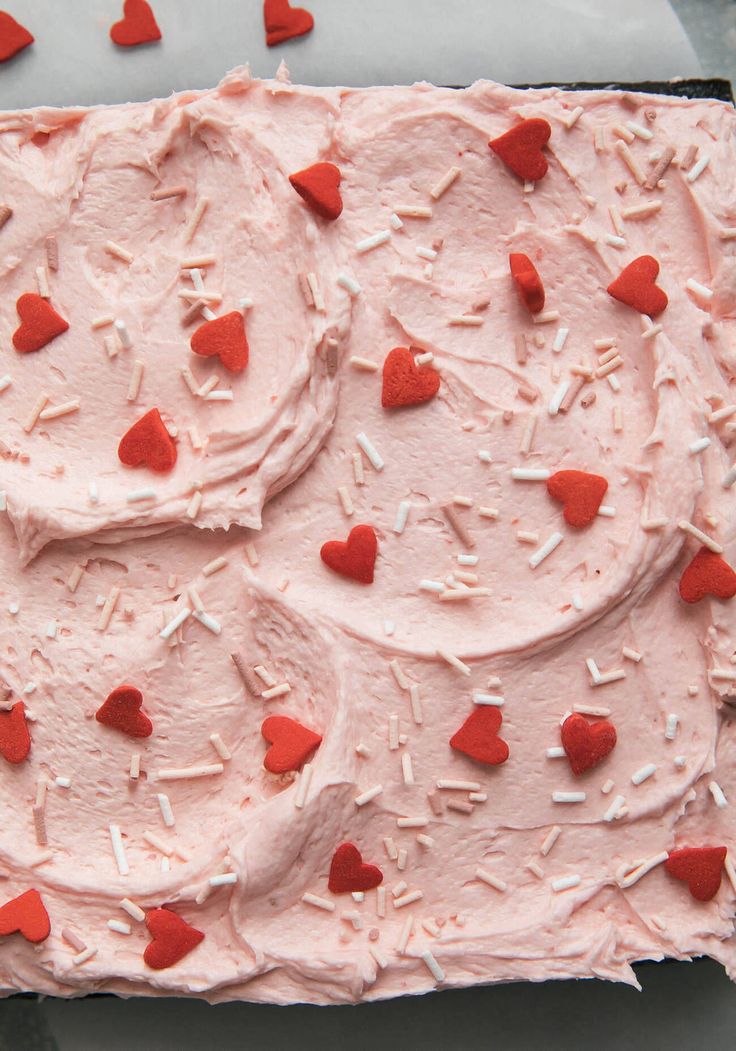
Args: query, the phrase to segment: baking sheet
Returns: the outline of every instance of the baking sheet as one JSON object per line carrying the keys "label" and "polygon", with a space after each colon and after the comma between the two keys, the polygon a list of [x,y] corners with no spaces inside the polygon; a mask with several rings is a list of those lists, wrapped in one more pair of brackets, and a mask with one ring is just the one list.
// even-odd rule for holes
{"label": "baking sheet", "polygon": [[700,75],[699,62],[667,0],[408,0],[302,0],[315,16],[315,30],[308,36],[269,50],[265,44],[261,0],[151,0],[164,38],[160,43],[130,50],[116,48],[107,36],[110,25],[121,16],[122,0],[8,0],[4,5],[35,34],[37,43],[0,70],[0,108],[16,108],[39,105],[93,104],[160,97],[176,90],[213,86],[229,68],[248,62],[257,76],[273,76],[282,58],[288,63],[295,83],[356,85],[409,83],[424,79],[441,84],[465,84],[482,77],[513,83],[657,79]]}

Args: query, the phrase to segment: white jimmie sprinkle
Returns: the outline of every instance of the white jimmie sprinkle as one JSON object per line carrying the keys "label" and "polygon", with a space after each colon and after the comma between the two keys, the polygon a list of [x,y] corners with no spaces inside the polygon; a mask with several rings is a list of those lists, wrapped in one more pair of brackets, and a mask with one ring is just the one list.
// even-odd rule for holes
{"label": "white jimmie sprinkle", "polygon": [[710,158],[708,154],[703,154],[690,170],[687,172],[686,177],[687,182],[692,183],[703,173],[708,166],[710,161]]}
{"label": "white jimmie sprinkle", "polygon": [[471,674],[471,668],[452,653],[448,651],[438,649],[436,652],[438,657],[445,661],[454,668],[461,673],[468,676]]}
{"label": "white jimmie sprinkle", "polygon": [[398,536],[402,534],[406,526],[411,505],[409,501],[404,500],[399,503],[395,522],[393,530]]}
{"label": "white jimmie sprinkle", "polygon": [[577,874],[559,878],[552,881],[551,885],[553,892],[559,892],[579,886],[581,882],[581,876]]}
{"label": "white jimmie sprinkle", "polygon": [[335,911],[336,907],[335,903],[308,892],[302,896],[302,901],[324,911],[333,912]]}
{"label": "white jimmie sprinkle", "polygon": [[356,441],[366,456],[373,467],[377,471],[381,471],[384,466],[384,461],[373,444],[364,432],[361,432],[356,435]]}
{"label": "white jimmie sprinkle", "polygon": [[609,807],[606,811],[603,816],[604,821],[609,822],[613,821],[618,816],[619,812],[623,807],[625,803],[625,797],[619,794],[615,796]]}
{"label": "white jimmie sprinkle", "polygon": [[337,278],[337,283],[343,288],[348,291],[351,296],[355,297],[361,293],[362,289],[357,280],[351,276],[345,273],[340,273]]}
{"label": "white jimmie sprinkle", "polygon": [[361,254],[369,251],[389,241],[391,235],[390,230],[382,230],[357,242],[355,246],[357,252]]}
{"label": "white jimmie sprinkle", "polygon": [[438,983],[444,982],[445,974],[438,962],[430,950],[426,950],[421,953],[420,957],[429,971]]}
{"label": "white jimmie sprinkle", "polygon": [[436,200],[440,198],[461,174],[461,169],[453,165],[445,174],[430,190],[430,196]]}
{"label": "white jimmie sprinkle", "polygon": [[561,827],[556,825],[552,827],[542,843],[540,847],[540,852],[543,856],[547,856],[558,839],[561,832]]}
{"label": "white jimmie sprinkle", "polygon": [[556,549],[563,540],[563,536],[560,532],[555,532],[535,551],[529,559],[529,565],[533,570]]}
{"label": "white jimmie sprinkle", "polygon": [[354,800],[356,806],[361,807],[370,802],[383,792],[383,787],[380,783],[358,795]]}
{"label": "white jimmie sprinkle", "polygon": [[508,887],[507,883],[495,876],[487,870],[479,866],[475,871],[475,878],[498,891],[501,893],[507,892]]}
{"label": "white jimmie sprinkle", "polygon": [[119,826],[115,824],[109,824],[109,831],[111,842],[113,852],[120,876],[125,876],[129,874],[129,867],[126,856],[121,832]]}
{"label": "white jimmie sprinkle", "polygon": [[717,807],[720,808],[725,808],[728,804],[727,799],[720,785],[715,781],[711,781],[708,786],[710,792]]}
{"label": "white jimmie sprinkle", "polygon": [[642,767],[633,774],[631,778],[632,783],[637,786],[641,784],[656,772],[656,764],[650,763]]}

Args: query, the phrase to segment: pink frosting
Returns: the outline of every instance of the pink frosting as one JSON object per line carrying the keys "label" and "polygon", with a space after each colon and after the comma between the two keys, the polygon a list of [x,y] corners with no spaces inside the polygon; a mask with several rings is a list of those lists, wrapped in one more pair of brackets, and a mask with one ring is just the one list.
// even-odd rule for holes
{"label": "pink frosting", "polygon": [[[0,986],[53,993],[192,994],[215,1000],[346,1002],[491,981],[597,976],[636,984],[633,961],[710,954],[735,974],[734,887],[727,871],[715,899],[701,904],[661,864],[673,847],[735,844],[734,606],[708,598],[688,607],[676,585],[699,543],[679,522],[692,523],[735,559],[729,472],[734,415],[709,416],[734,401],[733,243],[720,232],[735,226],[733,111],[720,103],[642,96],[634,113],[612,92],[516,91],[483,81],[462,92],[434,88],[314,89],[254,80],[239,70],[214,90],[141,106],[5,114],[0,119],[0,186],[15,214],[0,234],[1,344],[10,347],[16,296],[33,289],[48,234],[57,236],[61,269],[51,275],[51,300],[71,328],[48,347],[22,358],[5,349],[4,442],[23,456],[0,459],[8,516],[0,525],[0,675],[33,713],[31,755],[17,767],[0,761],[4,817],[0,840],[1,902],[36,886],[51,916],[51,937],[35,948],[15,934],[0,945]],[[189,354],[179,291],[181,258],[212,252],[205,285],[222,293],[221,313],[248,297],[249,368],[236,378]],[[148,933],[118,906],[124,897],[147,909],[170,903],[206,939],[174,967],[154,972],[142,961]],[[178,427],[178,465],[167,477],[122,467],[115,452],[121,433],[152,404]],[[592,471],[607,478],[606,511],[585,530],[570,529],[543,482],[514,479],[516,469]],[[441,373],[440,393],[421,407],[382,409],[380,366],[393,346],[418,346]],[[549,171],[530,193],[487,147],[518,118],[534,116],[550,121]],[[619,738],[611,755],[580,778],[560,756],[560,723],[575,706],[608,711]],[[283,713],[323,735],[306,775],[270,775],[263,767],[262,720]],[[659,331],[604,291],[630,260],[654,254],[669,301]],[[449,748],[449,740],[487,695],[501,699],[508,762],[491,769]],[[380,549],[371,586],[337,577],[318,559],[320,546],[361,522],[375,527]],[[332,225],[312,217],[286,177],[318,159],[339,164],[344,211]],[[327,890],[331,855],[346,841],[383,870],[385,889],[356,900]],[[135,742],[95,722],[94,711],[121,682],[138,686],[155,731]],[[551,321],[535,323],[523,309],[507,269],[510,251],[529,254],[543,279]],[[551,411],[572,366],[596,368],[613,339],[624,365],[586,385],[566,413]],[[631,155],[646,177],[669,145],[677,154],[655,190],[640,188],[620,153],[614,128],[634,121]],[[125,321],[135,344],[110,360],[90,320],[106,312]],[[267,700],[246,689],[230,654],[263,669],[290,690]],[[448,602],[424,586],[459,572],[477,574],[480,595]],[[21,429],[40,391],[56,404],[78,396],[79,412]],[[202,382],[213,372],[234,401],[209,403],[191,394],[179,373],[187,364]],[[162,769],[220,763],[223,771],[196,779],[160,780]],[[47,846],[36,842],[31,806],[45,777]],[[298,274],[316,274],[326,309],[305,303]],[[168,640],[159,632],[180,611],[201,603],[211,619],[189,616]],[[693,144],[710,163],[692,182],[680,162]],[[192,242],[185,244],[185,224],[202,196],[211,201]],[[146,362],[138,401],[125,399],[135,358]],[[129,873],[118,872],[109,825],[120,827]],[[460,541],[441,509],[461,497],[454,511],[475,546]],[[186,184],[186,198],[150,203],[152,189]],[[433,210],[394,229],[390,215],[408,205]],[[356,443],[365,434],[385,463],[376,471]],[[533,569],[529,557],[558,532],[562,542]],[[324,345],[338,338],[340,369],[330,376]],[[461,174],[436,200],[429,192],[454,165]],[[649,217],[621,218],[629,207],[661,201]],[[63,928],[97,953],[81,963]],[[363,253],[355,245],[386,228],[389,240]],[[110,239],[134,255],[129,265],[103,251]],[[156,794],[167,794],[176,823],[165,827]],[[142,506],[126,494],[150,484],[157,495]],[[187,515],[195,482],[204,496],[195,519]],[[557,792],[585,792],[583,802],[554,803]],[[100,606],[121,589],[108,625]],[[469,312],[483,324],[451,325],[449,319]],[[108,919],[131,923],[129,936],[107,927]],[[653,867],[633,883],[626,876],[648,860]],[[131,754],[140,754],[141,776],[130,780]],[[444,780],[475,783],[475,789],[437,787]],[[518,335],[526,336],[528,360],[517,360]],[[219,757],[213,732],[232,758]]]}
{"label": "pink frosting", "polygon": [[[31,461],[7,460],[3,483],[22,558],[32,558],[50,539],[108,533],[114,538],[140,535],[192,520],[187,514],[193,487],[201,486],[202,502],[194,523],[199,528],[259,527],[263,502],[303,471],[326,437],[335,413],[337,386],[328,376],[321,348],[326,337],[346,331],[351,303],[335,284],[339,251],[330,249],[339,232],[318,225],[289,186],[287,176],[327,147],[340,98],[336,91],[297,95],[282,116],[280,85],[251,91],[248,75],[229,76],[215,92],[181,94],[156,103],[80,110],[36,110],[0,115],[3,190],[19,218],[3,230],[0,278],[7,304],[36,287],[35,266],[45,261],[44,238],[55,235],[62,269],[50,275],[52,305],[70,323],[69,331],[43,351],[12,362],[13,385],[3,397],[6,416],[15,426],[5,443],[28,452]],[[203,269],[209,289],[222,295],[218,313],[238,308],[241,297],[258,304],[245,323],[251,350],[250,367],[241,374],[228,373],[213,359],[198,358],[187,349],[195,326],[183,327],[181,320],[194,287],[181,263],[214,254],[216,263]],[[124,467],[117,459],[117,443],[128,428],[153,405],[178,432],[178,463],[171,475],[157,476]],[[40,393],[47,393],[50,405],[80,399],[78,413],[38,423],[29,439],[21,428]],[[107,317],[123,321],[133,345],[109,357],[103,343],[113,326],[93,330],[91,321]],[[297,277],[316,268],[318,259],[325,309],[305,309]],[[212,374],[219,379],[217,390],[232,391],[232,400],[208,401],[189,392],[181,371],[188,366],[199,388]],[[17,322],[13,309],[3,312],[0,337],[7,347]],[[151,202],[152,191],[185,185],[187,196]],[[144,369],[138,397],[128,401],[130,378],[138,360]],[[152,485],[155,497],[129,503],[128,494]],[[105,250],[110,240],[134,257],[129,263]],[[191,221],[201,201],[209,204],[191,237]],[[97,503],[89,494],[90,483],[97,485]]]}

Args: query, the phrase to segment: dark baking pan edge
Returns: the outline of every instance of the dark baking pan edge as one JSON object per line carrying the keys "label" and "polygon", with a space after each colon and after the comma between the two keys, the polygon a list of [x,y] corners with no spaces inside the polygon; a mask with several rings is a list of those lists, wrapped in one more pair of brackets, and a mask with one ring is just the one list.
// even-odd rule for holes
{"label": "dark baking pan edge", "polygon": [[734,104],[732,83],[726,78],[687,78],[668,81],[646,81],[625,83],[615,82],[598,83],[588,82],[578,82],[567,84],[552,84],[514,85],[515,87],[526,88],[558,87],[565,90],[617,90],[634,93],[649,93],[697,99],[714,99]]}
{"label": "dark baking pan edge", "polygon": [[[592,82],[517,84],[508,86],[518,89],[525,90],[547,88],[555,88],[572,91],[613,90],[622,92],[656,94],[696,99],[713,99],[734,104],[733,88],[731,82],[724,78],[684,78],[670,81],[612,82]],[[459,90],[469,85],[446,85]]]}

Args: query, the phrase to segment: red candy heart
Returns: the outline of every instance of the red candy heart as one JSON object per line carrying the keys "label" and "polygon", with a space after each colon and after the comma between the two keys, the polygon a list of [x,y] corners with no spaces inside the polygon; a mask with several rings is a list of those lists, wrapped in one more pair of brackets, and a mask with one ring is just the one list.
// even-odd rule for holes
{"label": "red candy heart", "polygon": [[302,8],[291,8],[287,0],[264,0],[264,18],[267,46],[271,47],[292,38],[309,33],[315,24],[310,12]]}
{"label": "red candy heart", "polygon": [[472,713],[450,740],[450,746],[455,750],[463,753],[476,761],[489,765],[500,765],[507,760],[509,753],[508,745],[498,734],[502,721],[502,715],[499,708],[490,706],[479,706]]}
{"label": "red candy heart", "polygon": [[116,45],[123,47],[131,47],[160,40],[162,35],[150,6],[145,0],[125,0],[123,7],[123,18],[111,26],[109,34],[111,39]]}
{"label": "red candy heart", "polygon": [[141,710],[142,700],[142,692],[134,686],[122,685],[112,691],[97,711],[95,719],[102,724],[122,732],[131,737],[138,738],[145,738],[151,735],[153,728],[151,721]]}
{"label": "red candy heart", "polygon": [[337,893],[367,891],[376,887],[382,883],[383,875],[380,869],[376,865],[363,863],[360,851],[351,843],[345,843],[338,847],[333,856],[330,868],[328,887],[332,893]]}
{"label": "red candy heart", "polygon": [[575,713],[566,719],[561,728],[561,741],[574,775],[578,776],[597,765],[612,751],[616,744],[617,738],[615,727],[607,719],[590,724],[582,715]]}
{"label": "red candy heart", "polygon": [[679,584],[679,594],[686,603],[696,603],[709,594],[721,599],[730,599],[736,595],[736,573],[726,561],[704,545],[694,557],[682,574]]}
{"label": "red candy heart", "polygon": [[342,212],[343,204],[339,189],[341,174],[337,166],[329,162],[320,162],[289,176],[289,181],[298,194],[302,197],[312,210],[326,220],[336,220]]}
{"label": "red candy heart", "polygon": [[581,528],[588,525],[595,519],[608,486],[607,481],[604,477],[576,470],[564,470],[555,473],[547,481],[547,489],[550,496],[564,504],[563,512],[566,523],[575,528]]}
{"label": "red candy heart", "polygon": [[21,323],[12,336],[15,349],[20,353],[35,352],[69,329],[69,323],[59,315],[45,299],[35,293],[24,293],[17,299],[16,308]]}
{"label": "red candy heart", "polygon": [[34,42],[34,36],[8,13],[0,10],[0,63],[8,60]]}
{"label": "red candy heart", "polygon": [[390,351],[384,362],[383,371],[382,405],[385,409],[418,404],[431,400],[436,394],[440,385],[440,377],[438,372],[430,366],[417,367],[413,355],[408,348],[398,347]]}
{"label": "red candy heart", "polygon": [[727,853],[727,847],[691,847],[671,851],[665,865],[666,870],[674,877],[688,883],[690,894],[698,901],[710,901],[716,894],[720,886],[722,869]]}
{"label": "red candy heart", "polygon": [[644,255],[633,260],[607,288],[608,293],[615,299],[645,315],[655,317],[664,311],[668,304],[667,294],[655,284],[660,269],[658,261],[652,256]]}
{"label": "red candy heart", "polygon": [[281,773],[299,769],[322,741],[322,737],[289,717],[275,715],[265,719],[261,728],[262,737],[271,745],[264,758],[264,768],[273,773]]}
{"label": "red candy heart", "polygon": [[513,253],[509,255],[510,272],[515,282],[522,302],[532,314],[540,313],[543,309],[545,301],[545,291],[539,274],[531,260],[527,255],[520,253]]}
{"label": "red candy heart", "polygon": [[0,936],[4,936],[19,933],[30,942],[37,943],[44,941],[50,934],[50,923],[48,914],[38,891],[34,889],[30,889],[0,907]]}
{"label": "red candy heart", "polygon": [[170,967],[177,963],[196,947],[205,937],[204,933],[189,925],[177,914],[164,907],[148,911],[145,919],[146,925],[153,938],[144,951],[144,962],[153,969],[160,970]]}
{"label": "red candy heart", "polygon": [[339,574],[365,584],[372,584],[374,577],[374,567],[377,554],[377,541],[374,529],[367,525],[358,525],[352,529],[346,542],[338,541],[329,541],[322,545],[320,556],[326,565]]}
{"label": "red candy heart", "polygon": [[232,372],[240,372],[247,366],[249,358],[249,348],[246,336],[244,317],[240,311],[233,311],[220,317],[205,322],[196,329],[191,338],[190,345],[193,352],[203,357],[218,356],[224,367]]}
{"label": "red candy heart", "polygon": [[489,142],[489,146],[510,169],[520,178],[526,181],[538,181],[547,173],[548,163],[542,151],[551,134],[551,125],[543,118],[531,118],[520,122],[504,134]]}
{"label": "red candy heart", "polygon": [[0,754],[4,759],[12,764],[20,764],[30,752],[31,740],[25,716],[25,706],[23,701],[17,701],[9,711],[0,711]]}
{"label": "red candy heart", "polygon": [[145,466],[157,472],[167,472],[174,467],[177,457],[176,446],[165,426],[157,408],[153,408],[131,426],[120,441],[118,448],[118,457],[123,464],[132,467]]}

